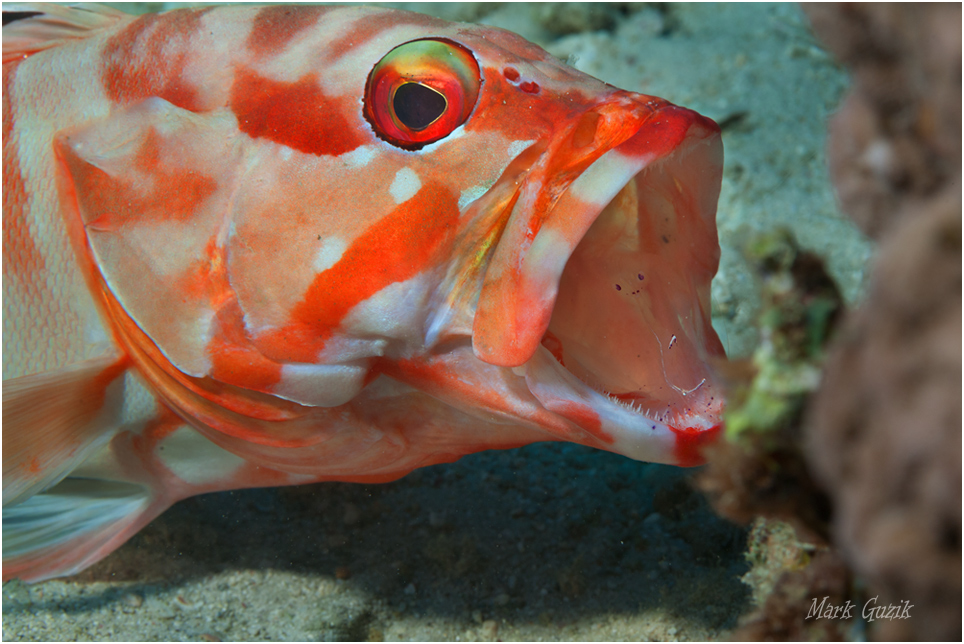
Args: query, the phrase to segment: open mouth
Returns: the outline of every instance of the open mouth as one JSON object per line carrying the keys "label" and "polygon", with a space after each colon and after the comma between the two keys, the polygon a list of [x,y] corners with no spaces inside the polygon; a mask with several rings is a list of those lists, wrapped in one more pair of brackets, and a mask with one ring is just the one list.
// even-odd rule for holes
{"label": "open mouth", "polygon": [[644,460],[694,465],[699,456],[679,452],[680,436],[711,434],[719,427],[723,404],[707,360],[724,354],[710,321],[710,284],[719,260],[715,218],[722,164],[722,149],[716,125],[691,111],[669,106],[634,135],[598,159],[570,185],[528,247],[512,258],[514,270],[487,294],[483,289],[474,341],[495,321],[500,327],[494,341],[476,342],[476,352],[486,362],[514,367],[543,406],[586,430],[608,449]]}
{"label": "open mouth", "polygon": [[704,179],[702,151],[689,150],[652,164],[635,175],[600,213],[569,258],[562,273],[549,327],[542,343],[560,363],[586,384],[661,421],[672,421],[673,411],[685,406],[708,381],[707,356],[722,353],[710,324],[709,285],[717,266],[719,251],[715,231],[715,193],[696,183]]}

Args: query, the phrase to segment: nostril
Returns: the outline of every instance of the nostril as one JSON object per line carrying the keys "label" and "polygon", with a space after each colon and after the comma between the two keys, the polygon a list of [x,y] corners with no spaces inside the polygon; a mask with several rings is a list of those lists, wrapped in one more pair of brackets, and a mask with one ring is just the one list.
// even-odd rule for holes
{"label": "nostril", "polygon": [[526,81],[519,84],[519,88],[524,92],[532,94],[538,94],[541,88],[538,84],[532,81]]}

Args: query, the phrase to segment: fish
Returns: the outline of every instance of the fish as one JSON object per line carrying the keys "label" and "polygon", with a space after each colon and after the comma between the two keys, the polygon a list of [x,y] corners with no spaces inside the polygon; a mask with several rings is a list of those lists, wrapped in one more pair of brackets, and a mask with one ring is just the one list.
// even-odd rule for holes
{"label": "fish", "polygon": [[573,69],[512,32],[385,8],[257,5],[185,8],[137,17],[106,6],[17,5],[13,10],[36,13],[3,27],[3,577],[31,582],[75,573],[104,558],[177,500],[213,491],[331,481],[377,483],[481,450],[513,448],[539,441],[569,441],[645,461],[693,467],[703,462],[702,447],[720,433],[724,401],[711,365],[725,354],[711,323],[710,287],[720,256],[715,220],[724,159],[719,128],[711,119],[657,97],[619,89]]}

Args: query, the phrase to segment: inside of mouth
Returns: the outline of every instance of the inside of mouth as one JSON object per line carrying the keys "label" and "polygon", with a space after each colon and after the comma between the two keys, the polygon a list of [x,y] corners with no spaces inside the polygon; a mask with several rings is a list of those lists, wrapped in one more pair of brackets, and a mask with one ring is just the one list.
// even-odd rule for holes
{"label": "inside of mouth", "polygon": [[704,190],[705,166],[695,154],[667,159],[649,166],[632,179],[602,211],[572,254],[563,272],[550,324],[542,343],[568,371],[592,388],[655,419],[670,422],[699,412],[699,406],[713,405],[707,357],[724,354],[710,323],[709,292],[719,255],[715,224],[715,189]]}

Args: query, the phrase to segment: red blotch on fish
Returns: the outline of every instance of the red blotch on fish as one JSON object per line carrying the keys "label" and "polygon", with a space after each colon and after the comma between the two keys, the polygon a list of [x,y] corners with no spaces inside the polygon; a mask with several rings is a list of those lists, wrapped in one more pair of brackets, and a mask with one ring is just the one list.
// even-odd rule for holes
{"label": "red blotch on fish", "polygon": [[344,34],[332,41],[329,45],[329,50],[336,56],[348,53],[352,49],[363,46],[371,40],[385,31],[407,25],[412,25],[428,28],[443,28],[451,23],[427,15],[409,14],[403,16],[378,13],[366,17],[353,23]]}
{"label": "red blotch on fish", "polygon": [[161,139],[152,127],[147,133],[134,157],[134,167],[150,174],[151,181],[137,182],[113,177],[76,155],[69,145],[60,144],[59,152],[75,181],[77,198],[87,226],[95,230],[108,231],[122,227],[130,218],[181,221],[188,221],[209,196],[216,190],[217,184],[213,178],[193,170],[188,170],[162,157],[159,144]]}
{"label": "red blotch on fish", "polygon": [[670,427],[676,437],[674,452],[678,465],[686,467],[701,465],[706,461],[703,451],[705,447],[715,441],[723,427],[721,423],[707,429],[692,427],[682,428]]}
{"label": "red blotch on fish", "polygon": [[355,149],[366,142],[346,117],[351,101],[329,97],[324,94],[314,74],[309,74],[291,83],[266,78],[247,68],[239,68],[236,73],[231,92],[230,106],[238,120],[240,130],[255,139],[263,138],[307,154],[336,156]]}
{"label": "red blotch on fish", "polygon": [[184,76],[184,70],[192,55],[189,49],[190,40],[200,27],[200,19],[209,8],[160,14],[147,14],[134,21],[108,41],[102,53],[102,66],[101,79],[108,98],[117,103],[128,104],[152,97],[159,97],[179,107],[193,111],[203,109],[196,89]]}
{"label": "red blotch on fish", "polygon": [[212,326],[211,339],[207,348],[211,361],[211,368],[209,374],[213,379],[257,391],[267,392],[281,380],[282,365],[270,360],[253,347],[244,330],[243,313],[235,300],[221,308],[217,313]]}
{"label": "red blotch on fish", "polygon": [[604,443],[611,444],[615,441],[612,435],[602,429],[602,424],[598,413],[589,406],[577,401],[554,402],[548,408],[571,421]]}

